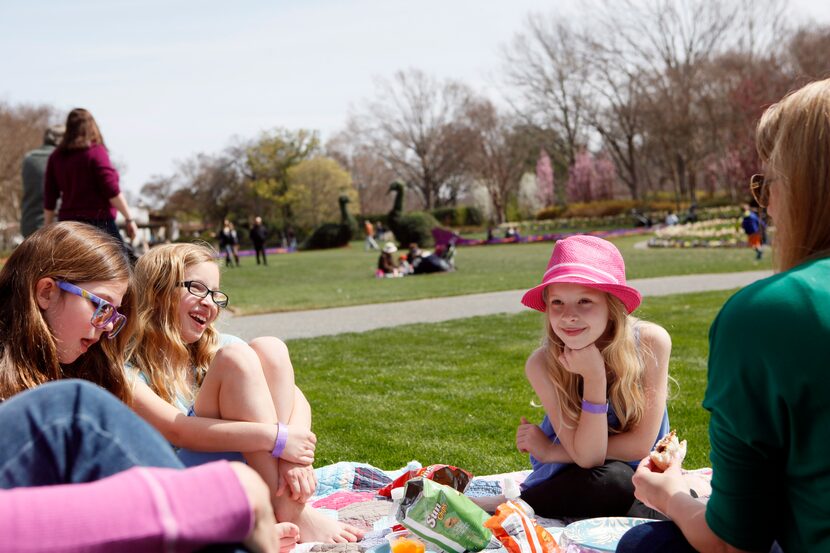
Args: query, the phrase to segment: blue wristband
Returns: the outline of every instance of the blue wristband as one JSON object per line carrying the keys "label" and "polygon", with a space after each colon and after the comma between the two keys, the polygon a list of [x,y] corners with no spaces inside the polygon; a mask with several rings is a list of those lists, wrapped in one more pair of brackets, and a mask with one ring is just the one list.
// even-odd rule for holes
{"label": "blue wristband", "polygon": [[593,403],[583,399],[581,403],[581,407],[583,411],[594,414],[606,414],[608,411],[608,403],[601,404]]}

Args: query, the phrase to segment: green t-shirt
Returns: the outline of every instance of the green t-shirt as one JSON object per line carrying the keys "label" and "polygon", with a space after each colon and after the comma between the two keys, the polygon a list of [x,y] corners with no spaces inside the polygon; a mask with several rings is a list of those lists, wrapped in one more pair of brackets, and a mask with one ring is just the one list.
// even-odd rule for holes
{"label": "green t-shirt", "polygon": [[716,534],[735,547],[750,550],[767,551],[775,539],[786,552],[830,551],[830,257],[804,264],[746,287],[728,300],[711,327],[708,384],[703,406],[711,412],[709,431],[713,471],[712,496],[707,506],[706,521]]}

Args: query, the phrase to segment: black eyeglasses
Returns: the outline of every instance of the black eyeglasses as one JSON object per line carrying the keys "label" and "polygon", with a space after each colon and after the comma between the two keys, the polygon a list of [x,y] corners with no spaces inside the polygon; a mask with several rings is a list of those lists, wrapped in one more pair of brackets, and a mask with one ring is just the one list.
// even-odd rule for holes
{"label": "black eyeglasses", "polygon": [[184,281],[177,284],[178,286],[187,288],[188,292],[197,297],[204,298],[210,293],[213,302],[220,308],[227,308],[229,301],[229,297],[224,293],[218,290],[211,290],[203,283],[199,281]]}
{"label": "black eyeglasses", "polygon": [[750,190],[754,199],[761,208],[765,208],[769,205],[770,189],[770,180],[767,180],[763,174],[754,174],[750,179]]}
{"label": "black eyeglasses", "polygon": [[90,322],[94,327],[103,330],[112,322],[112,328],[106,335],[110,339],[114,338],[124,327],[126,323],[126,318],[123,314],[119,313],[115,307],[105,300],[73,284],[63,281],[57,281],[58,288],[70,293],[87,299],[97,306],[91,318]]}

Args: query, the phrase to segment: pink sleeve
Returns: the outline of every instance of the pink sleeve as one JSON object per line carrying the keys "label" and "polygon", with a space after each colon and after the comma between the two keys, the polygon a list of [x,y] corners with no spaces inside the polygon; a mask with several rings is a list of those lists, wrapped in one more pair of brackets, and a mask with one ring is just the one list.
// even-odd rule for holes
{"label": "pink sleeve", "polygon": [[190,551],[210,543],[241,542],[249,533],[253,524],[251,508],[238,479],[225,460],[185,470],[150,468],[134,468],[97,482],[32,488],[18,488],[0,492],[0,533],[3,551],[52,552],[90,551],[95,552]]}

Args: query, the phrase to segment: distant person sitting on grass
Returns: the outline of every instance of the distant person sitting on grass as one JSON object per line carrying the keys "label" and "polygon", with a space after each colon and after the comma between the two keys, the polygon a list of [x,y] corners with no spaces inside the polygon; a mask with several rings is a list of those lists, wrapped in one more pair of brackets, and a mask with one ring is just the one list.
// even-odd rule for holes
{"label": "distant person sitting on grass", "polygon": [[338,542],[355,541],[362,535],[359,530],[327,517],[306,503],[317,486],[312,465],[316,440],[311,430],[311,408],[302,392],[295,386],[293,367],[285,343],[274,337],[257,338],[247,343],[236,337],[219,334],[213,326],[221,309],[227,307],[229,299],[220,289],[220,273],[211,248],[196,244],[170,244],[155,248],[140,258],[135,271],[136,292],[142,301],[138,311],[139,329],[132,344],[130,357],[134,386],[134,409],[174,445],[181,448],[180,457],[186,464],[202,462],[207,457],[194,452],[242,452],[249,465],[256,470],[269,486],[277,521],[297,523],[304,541]]}
{"label": "distant person sitting on grass", "polygon": [[540,284],[525,292],[521,303],[544,314],[546,332],[542,346],[529,355],[524,371],[545,411],[541,426],[522,418],[516,433],[516,445],[520,452],[529,453],[533,471],[524,482],[521,498],[533,507],[537,515],[545,517],[660,516],[634,499],[632,477],[636,465],[669,430],[666,402],[671,338],[663,328],[630,315],[641,303],[640,292],[626,284],[624,260],[614,244],[596,237],[581,235],[557,241]]}
{"label": "distant person sitting on grass", "polygon": [[399,265],[393,255],[398,249],[393,242],[387,242],[384,246],[378,260],[377,276],[382,277],[394,277],[403,276],[399,269]]}

